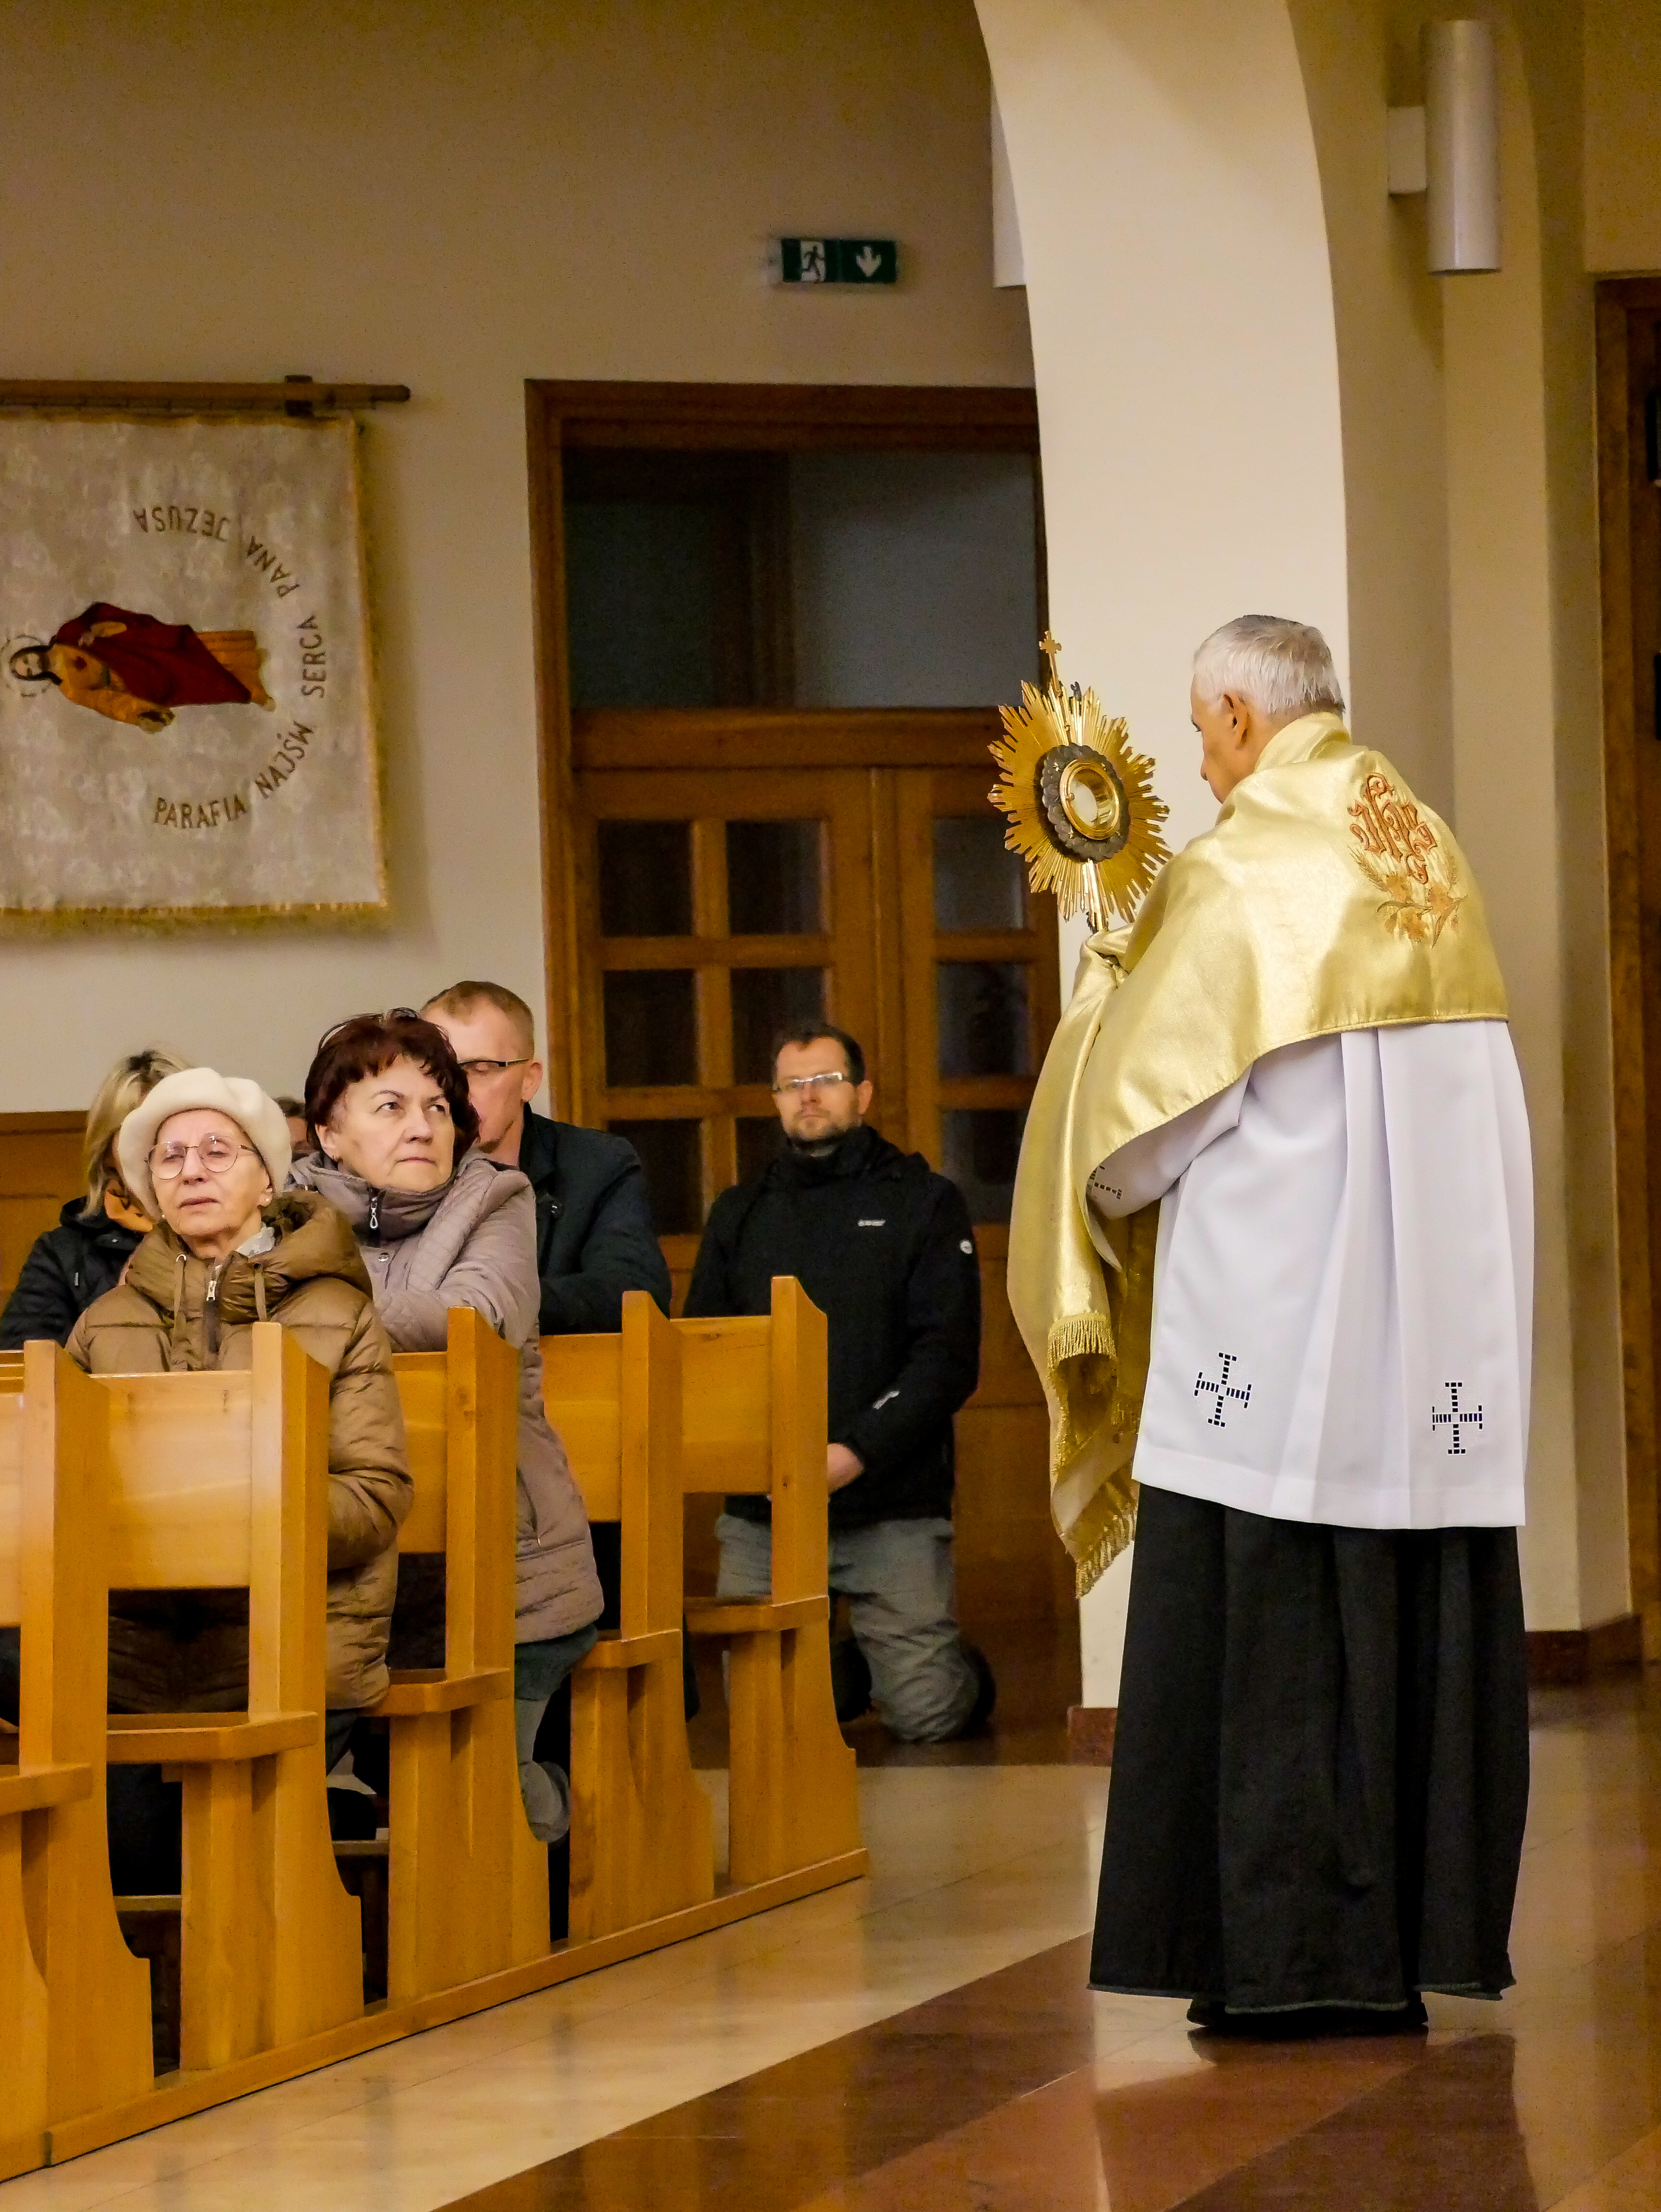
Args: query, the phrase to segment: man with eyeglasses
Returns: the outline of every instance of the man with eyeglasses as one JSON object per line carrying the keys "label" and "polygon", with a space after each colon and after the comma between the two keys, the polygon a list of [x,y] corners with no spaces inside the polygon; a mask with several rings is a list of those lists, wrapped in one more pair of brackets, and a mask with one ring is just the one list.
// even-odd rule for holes
{"label": "man with eyeglasses", "polygon": [[[655,1232],[642,1161],[626,1139],[540,1116],[528,1104],[543,1083],[544,1068],[535,1055],[534,1018],[527,1004],[507,986],[468,979],[448,987],[420,1009],[447,1038],[468,1079],[470,1099],[480,1119],[478,1148],[501,1167],[517,1167],[531,1181],[535,1203],[541,1335],[619,1332],[624,1292],[644,1289],[667,1314],[672,1285]],[[614,1629],[620,1620],[621,1553],[619,1524],[601,1522],[589,1532],[605,1602],[598,1626]],[[536,1740],[535,1758],[569,1768],[569,1696],[552,1701]],[[686,1713],[693,1717],[700,1704],[689,1644],[682,1647]]]}
{"label": "man with eyeglasses", "polygon": [[535,1055],[534,1022],[529,1006],[508,988],[490,981],[462,981],[429,1000],[420,1012],[445,1034],[468,1077],[470,1097],[480,1120],[479,1149],[500,1166],[516,1166],[529,1178],[535,1197],[543,1335],[618,1331],[624,1293],[645,1289],[667,1313],[672,1292],[669,1273],[656,1237],[641,1160],[624,1138],[558,1121],[532,1112],[528,1103],[543,1084],[544,1069]]}
{"label": "man with eyeglasses", "polygon": [[[979,1267],[967,1208],[956,1186],[864,1125],[873,1094],[860,1043],[838,1028],[810,1024],[786,1031],[775,1044],[772,1089],[785,1145],[762,1175],[723,1193],[711,1211],[686,1304],[689,1316],[767,1314],[775,1275],[794,1275],[828,1317],[830,1585],[848,1598],[852,1643],[832,1647],[838,1718],[849,1721],[872,1704],[890,1732],[904,1741],[940,1741],[974,1732],[989,1717],[996,1691],[985,1657],[959,1638],[955,1615],[952,1548],[953,1416],[977,1384],[981,1321]],[[770,1589],[770,1511],[765,1498],[728,1497],[716,1529],[721,1549],[718,1595],[732,1601],[765,1597]]]}

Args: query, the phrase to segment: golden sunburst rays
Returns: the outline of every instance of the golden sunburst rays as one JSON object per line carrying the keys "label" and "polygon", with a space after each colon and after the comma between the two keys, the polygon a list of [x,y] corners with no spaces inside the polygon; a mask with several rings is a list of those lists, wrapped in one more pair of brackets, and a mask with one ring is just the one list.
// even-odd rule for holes
{"label": "golden sunburst rays", "polygon": [[1170,854],[1161,831],[1169,810],[1153,792],[1153,763],[1129,747],[1126,722],[1109,718],[1093,690],[1064,690],[1058,672],[1059,645],[1047,631],[1040,645],[1050,668],[1043,689],[1024,684],[1020,705],[1001,709],[1005,732],[990,748],[1001,775],[989,798],[1011,818],[1005,844],[1025,859],[1033,890],[1055,892],[1062,915],[1086,911],[1098,929],[1115,914],[1129,921]]}

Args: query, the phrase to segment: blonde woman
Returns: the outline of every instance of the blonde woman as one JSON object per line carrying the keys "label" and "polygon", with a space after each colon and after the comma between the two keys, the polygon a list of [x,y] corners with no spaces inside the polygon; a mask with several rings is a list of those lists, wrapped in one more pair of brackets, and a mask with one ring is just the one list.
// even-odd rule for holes
{"label": "blonde woman", "polygon": [[166,1078],[182,1072],[185,1063],[164,1048],[149,1048],[119,1060],[104,1078],[88,1112],[82,1149],[86,1194],[64,1206],[59,1224],[36,1238],[0,1321],[0,1350],[17,1350],[31,1340],[46,1339],[65,1344],[79,1316],[94,1300],[115,1286],[133,1252],[154,1224],[127,1190],[115,1158],[115,1137],[125,1118]]}

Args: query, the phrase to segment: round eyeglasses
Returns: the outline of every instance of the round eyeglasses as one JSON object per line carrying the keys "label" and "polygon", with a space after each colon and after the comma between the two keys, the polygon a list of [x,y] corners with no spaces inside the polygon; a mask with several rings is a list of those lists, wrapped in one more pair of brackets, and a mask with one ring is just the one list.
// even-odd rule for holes
{"label": "round eyeglasses", "polygon": [[195,1152],[204,1172],[215,1176],[227,1173],[240,1153],[252,1153],[254,1147],[238,1145],[215,1134],[198,1142],[167,1144],[156,1149],[150,1157],[151,1175],[156,1182],[174,1182],[184,1173],[191,1153]]}

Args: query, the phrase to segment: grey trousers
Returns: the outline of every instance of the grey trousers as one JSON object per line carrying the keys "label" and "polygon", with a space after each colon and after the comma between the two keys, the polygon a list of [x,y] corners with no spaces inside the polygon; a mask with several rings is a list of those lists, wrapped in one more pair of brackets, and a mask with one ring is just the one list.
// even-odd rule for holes
{"label": "grey trousers", "polygon": [[597,1642],[597,1626],[592,1624],[563,1637],[516,1644],[514,1695],[515,1733],[522,1800],[531,1832],[542,1843],[557,1843],[569,1832],[571,1815],[570,1784],[565,1770],[553,1762],[538,1762],[533,1756],[537,1733],[545,1709],[556,1692]]}
{"label": "grey trousers", "polygon": [[[979,1682],[962,1648],[956,1620],[952,1524],[944,1518],[894,1520],[830,1534],[830,1589],[849,1598],[851,1632],[871,1670],[873,1705],[891,1734],[904,1741],[944,1741],[961,1730],[976,1703]],[[767,1597],[770,1590],[771,1534],[770,1527],[723,1513],[715,1524],[721,1553],[716,1596],[734,1601]]]}

